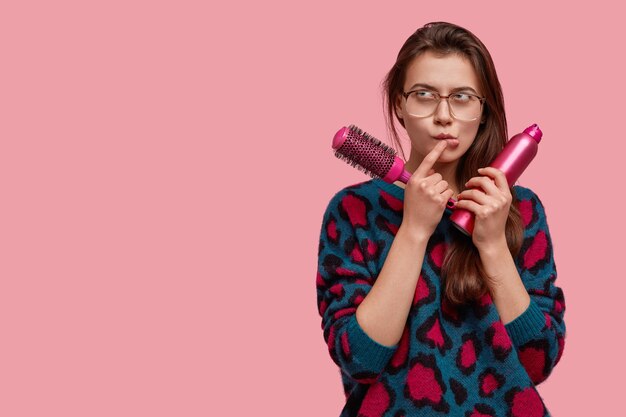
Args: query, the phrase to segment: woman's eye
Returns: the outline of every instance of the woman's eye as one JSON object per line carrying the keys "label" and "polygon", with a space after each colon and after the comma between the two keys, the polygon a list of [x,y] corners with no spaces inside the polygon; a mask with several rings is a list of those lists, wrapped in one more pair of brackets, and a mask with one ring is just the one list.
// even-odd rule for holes
{"label": "woman's eye", "polygon": [[474,97],[470,95],[462,93],[457,93],[452,96],[455,101],[463,102],[467,102],[471,100]]}
{"label": "woman's eye", "polygon": [[433,93],[429,91],[422,90],[420,91],[416,91],[415,94],[418,98],[425,99],[430,99],[435,97],[434,93]]}

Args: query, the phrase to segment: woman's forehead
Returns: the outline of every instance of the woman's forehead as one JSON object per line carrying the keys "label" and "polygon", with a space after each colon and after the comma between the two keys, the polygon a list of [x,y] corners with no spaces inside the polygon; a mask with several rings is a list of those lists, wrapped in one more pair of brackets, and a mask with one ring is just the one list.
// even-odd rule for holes
{"label": "woman's forehead", "polygon": [[456,89],[467,86],[477,91],[480,84],[477,74],[469,60],[461,55],[455,54],[437,55],[430,52],[426,52],[413,59],[407,68],[405,79],[405,89],[419,83],[428,85],[439,90],[452,89]]}

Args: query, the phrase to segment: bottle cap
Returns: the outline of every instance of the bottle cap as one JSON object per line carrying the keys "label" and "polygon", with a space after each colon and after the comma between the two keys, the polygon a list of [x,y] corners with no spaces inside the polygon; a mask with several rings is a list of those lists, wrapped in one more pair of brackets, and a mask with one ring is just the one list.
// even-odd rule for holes
{"label": "bottle cap", "polygon": [[538,143],[541,141],[542,137],[542,132],[540,128],[539,128],[537,124],[533,124],[524,130],[523,132],[527,134],[533,138]]}

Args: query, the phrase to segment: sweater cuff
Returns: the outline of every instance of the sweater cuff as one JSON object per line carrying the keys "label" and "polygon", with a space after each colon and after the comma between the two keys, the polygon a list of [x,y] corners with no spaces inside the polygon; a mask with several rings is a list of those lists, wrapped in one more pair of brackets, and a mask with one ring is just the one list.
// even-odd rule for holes
{"label": "sweater cuff", "polygon": [[348,336],[353,355],[353,359],[360,363],[363,367],[377,373],[381,372],[393,355],[399,345],[387,346],[380,344],[368,336],[360,326],[354,313],[347,324],[347,328]]}
{"label": "sweater cuff", "polygon": [[529,306],[522,314],[509,323],[505,325],[505,327],[515,346],[519,347],[538,336],[544,328],[546,321],[544,314],[536,303],[531,299]]}

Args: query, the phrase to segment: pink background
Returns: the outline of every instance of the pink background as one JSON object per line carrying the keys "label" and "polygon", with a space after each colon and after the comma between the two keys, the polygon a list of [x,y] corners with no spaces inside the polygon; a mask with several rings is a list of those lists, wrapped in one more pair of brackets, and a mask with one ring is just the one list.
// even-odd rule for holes
{"label": "pink background", "polygon": [[326,351],[316,306],[315,271],[321,217],[330,198],[343,186],[369,179],[331,154],[331,136],[343,125],[354,123],[385,141],[380,84],[405,39],[418,27],[434,19],[455,22],[473,31],[491,50],[504,90],[511,135],[536,121],[545,134],[539,154],[519,183],[536,190],[547,208],[561,287],[565,290],[567,335],[564,357],[550,378],[538,387],[554,416],[613,415],[621,406],[624,373],[622,309],[625,289],[623,267],[623,200],[624,103],[623,13],[606,0],[580,4],[525,1],[522,6],[499,2],[398,2],[393,6],[364,6],[362,2],[237,2],[217,7],[201,1],[4,2],[0,9],[0,194],[0,416],[244,416],[337,416],[344,402],[339,372]]}

